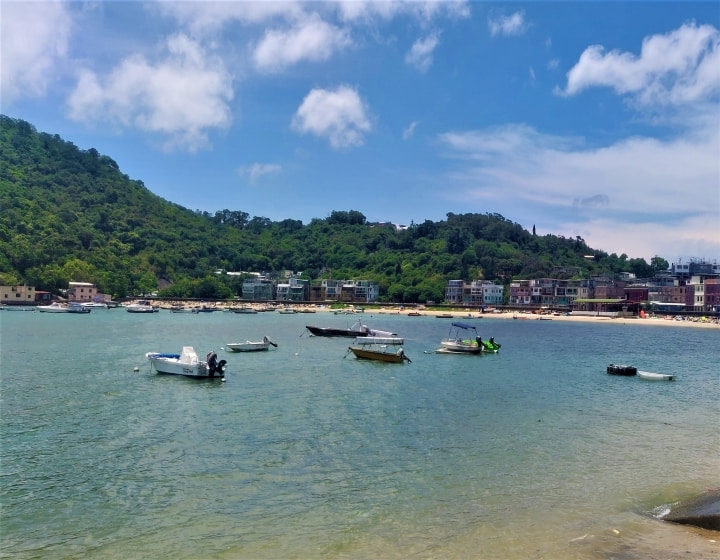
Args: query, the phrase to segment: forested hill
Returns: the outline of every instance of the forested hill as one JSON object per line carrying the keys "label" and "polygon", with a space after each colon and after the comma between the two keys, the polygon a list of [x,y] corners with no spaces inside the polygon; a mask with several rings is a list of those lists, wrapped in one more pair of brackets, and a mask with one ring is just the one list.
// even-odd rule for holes
{"label": "forested hill", "polygon": [[364,215],[356,211],[335,211],[323,219],[314,219],[307,225],[292,219],[275,222],[237,210],[219,210],[214,214],[195,212],[153,195],[141,181],[129,179],[111,158],[92,149],[83,150],[56,135],[40,132],[27,122],[0,115],[0,285],[29,284],[40,290],[56,291],[67,287],[68,280],[96,282],[100,291],[118,297],[171,285],[164,292],[175,297],[227,297],[239,293],[242,277],[214,274],[219,269],[230,271],[260,271],[270,274],[288,270],[302,273],[303,278],[365,279],[379,282],[383,300],[401,302],[442,300],[447,279],[484,279],[506,283],[515,278],[558,276],[558,266],[586,275],[607,272],[631,271],[643,277],[652,269],[643,259],[629,259],[589,248],[581,238],[569,239],[551,235],[539,236],[497,214],[447,214],[447,221],[415,223],[402,232],[389,225],[368,224]]}

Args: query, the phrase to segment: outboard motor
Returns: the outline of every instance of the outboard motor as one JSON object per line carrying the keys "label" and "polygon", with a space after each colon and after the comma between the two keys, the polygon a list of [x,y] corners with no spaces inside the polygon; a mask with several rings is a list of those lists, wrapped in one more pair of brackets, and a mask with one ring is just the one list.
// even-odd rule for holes
{"label": "outboard motor", "polygon": [[214,350],[207,354],[206,361],[208,369],[209,375],[212,379],[215,375],[217,372],[220,376],[224,376],[224,369],[226,364],[226,360],[220,360],[218,363],[217,354]]}

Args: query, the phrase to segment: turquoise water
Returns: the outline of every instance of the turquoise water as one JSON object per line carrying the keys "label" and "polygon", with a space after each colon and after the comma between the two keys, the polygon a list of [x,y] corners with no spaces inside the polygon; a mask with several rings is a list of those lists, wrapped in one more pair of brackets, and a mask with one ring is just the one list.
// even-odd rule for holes
{"label": "turquoise water", "polygon": [[[483,338],[493,337],[503,345],[498,355],[466,356],[432,354],[451,326],[448,319],[365,313],[364,321],[373,328],[390,330],[406,338],[405,351],[413,363],[401,365],[359,361],[346,352],[351,340],[311,337],[304,325],[348,327],[354,318],[327,313],[284,315],[275,313],[131,314],[116,308],[82,315],[0,312],[2,394],[1,557],[21,559],[216,558],[609,558],[620,544],[628,546],[661,523],[650,516],[655,508],[718,484],[718,420],[720,416],[720,330],[606,322],[516,321],[487,317],[473,320]],[[213,348],[229,363],[226,383],[152,374],[143,356],[148,351],[177,352],[191,344],[201,356]],[[674,383],[608,376],[604,369],[611,361],[678,376]],[[226,343],[261,339],[265,334],[279,345],[268,352],[235,354],[222,349]]]}

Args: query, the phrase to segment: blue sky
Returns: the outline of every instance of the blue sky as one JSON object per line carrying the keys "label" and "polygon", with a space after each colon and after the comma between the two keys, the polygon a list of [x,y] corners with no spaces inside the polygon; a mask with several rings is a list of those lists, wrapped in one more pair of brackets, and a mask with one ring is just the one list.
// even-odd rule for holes
{"label": "blue sky", "polygon": [[445,220],[447,213],[497,213],[541,235],[581,236],[593,248],[634,258],[720,260],[720,4],[716,2],[235,2],[16,2],[1,0],[1,113],[29,121],[40,131],[58,134],[83,149],[94,148],[116,160],[122,171],[159,196],[196,211],[238,210],[273,220],[326,218],[333,210],[362,212],[369,220],[406,224]]}

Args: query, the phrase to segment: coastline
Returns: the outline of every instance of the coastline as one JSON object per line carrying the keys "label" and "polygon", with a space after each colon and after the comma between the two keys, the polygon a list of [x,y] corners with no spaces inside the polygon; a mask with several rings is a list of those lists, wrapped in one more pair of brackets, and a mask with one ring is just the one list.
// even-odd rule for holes
{"label": "coastline", "polygon": [[[300,304],[289,306],[275,306],[269,309],[266,304],[250,304],[239,302],[226,303],[219,302],[209,306],[217,311],[231,312],[241,307],[249,307],[258,312],[275,312],[289,308],[298,313],[330,313],[348,315],[410,315],[414,316],[477,320],[486,318],[508,320],[548,320],[566,322],[585,322],[632,325],[633,324],[671,327],[720,329],[720,319],[707,317],[699,318],[684,318],[679,320],[669,315],[660,315],[644,317],[615,317],[591,315],[547,313],[539,314],[527,311],[488,311],[484,313],[453,310],[449,311],[410,308],[400,305],[394,307],[376,308],[369,306],[358,306],[359,310],[352,306],[342,309],[334,309],[325,305]],[[156,306],[169,311],[173,307],[187,306],[189,302],[180,300],[164,301]],[[128,300],[124,305],[135,303],[140,300]]]}

